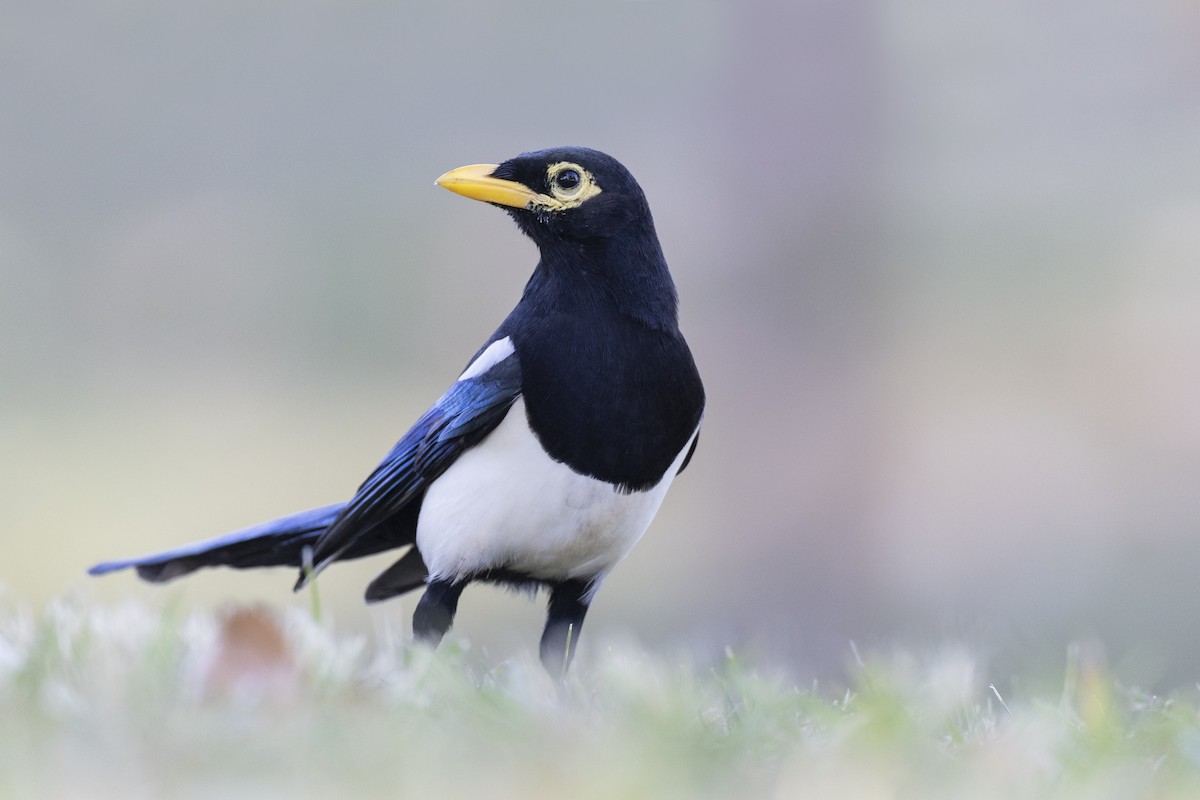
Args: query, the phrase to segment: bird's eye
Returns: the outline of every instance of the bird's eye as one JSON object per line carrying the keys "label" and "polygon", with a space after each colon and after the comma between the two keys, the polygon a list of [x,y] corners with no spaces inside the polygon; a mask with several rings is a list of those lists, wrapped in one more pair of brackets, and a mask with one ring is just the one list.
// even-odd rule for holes
{"label": "bird's eye", "polygon": [[546,173],[546,180],[548,191],[547,206],[559,211],[577,207],[601,191],[594,178],[584,167],[572,162],[563,161],[548,166]]}
{"label": "bird's eye", "polygon": [[561,171],[555,176],[554,180],[557,187],[564,191],[569,192],[577,188],[582,180],[578,171],[569,168]]}

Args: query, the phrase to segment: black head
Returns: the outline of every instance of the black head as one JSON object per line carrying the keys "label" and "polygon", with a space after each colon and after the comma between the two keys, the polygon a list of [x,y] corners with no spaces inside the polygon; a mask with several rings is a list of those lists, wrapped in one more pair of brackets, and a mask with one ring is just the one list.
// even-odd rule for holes
{"label": "black head", "polygon": [[597,290],[614,302],[621,312],[659,329],[676,328],[676,295],[643,192],[631,174],[615,159],[599,151],[580,147],[561,147],[521,154],[498,165],[484,164],[462,167],[442,175],[436,183],[453,192],[502,207],[513,216],[521,230],[538,244],[542,259],[526,290],[561,291],[577,298],[594,297]]}
{"label": "black head", "polygon": [[521,154],[498,165],[474,165],[451,171],[438,179],[438,184],[465,196],[502,206],[513,216],[521,230],[541,246],[560,240],[580,242],[653,232],[653,225],[643,192],[629,171],[610,155],[591,149],[580,147],[560,147]]}

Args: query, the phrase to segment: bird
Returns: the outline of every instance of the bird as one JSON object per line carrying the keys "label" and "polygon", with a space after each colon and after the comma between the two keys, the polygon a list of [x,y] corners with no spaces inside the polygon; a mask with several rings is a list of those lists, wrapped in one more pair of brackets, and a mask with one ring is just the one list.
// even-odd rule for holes
{"label": "bird", "polygon": [[331,563],[405,547],[405,554],[368,584],[364,598],[371,604],[424,587],[413,614],[413,637],[436,648],[452,625],[463,588],[477,582],[548,592],[546,620],[539,646],[540,659],[550,674],[565,675],[575,654],[584,619],[602,583],[644,535],[674,478],[688,466],[698,442],[707,397],[699,372],[679,326],[677,294],[644,193],[632,174],[612,156],[585,147],[559,147],[523,153],[499,164],[473,164],[445,172],[435,183],[458,195],[504,209],[537,248],[540,257],[517,304],[473,356],[449,388],[398,441],[347,502],[320,507],[155,555],[96,564],[88,571],[95,576],[131,567],[147,582],[164,582],[206,567],[299,567],[298,591]]}

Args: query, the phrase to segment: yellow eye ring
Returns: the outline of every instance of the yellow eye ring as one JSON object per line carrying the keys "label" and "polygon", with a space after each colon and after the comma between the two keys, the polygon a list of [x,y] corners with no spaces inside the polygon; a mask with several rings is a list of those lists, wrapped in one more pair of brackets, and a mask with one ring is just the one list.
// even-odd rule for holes
{"label": "yellow eye ring", "polygon": [[550,166],[547,171],[547,181],[550,193],[555,198],[560,201],[567,202],[581,198],[585,193],[594,194],[596,188],[592,177],[582,166],[569,162],[559,162]]}

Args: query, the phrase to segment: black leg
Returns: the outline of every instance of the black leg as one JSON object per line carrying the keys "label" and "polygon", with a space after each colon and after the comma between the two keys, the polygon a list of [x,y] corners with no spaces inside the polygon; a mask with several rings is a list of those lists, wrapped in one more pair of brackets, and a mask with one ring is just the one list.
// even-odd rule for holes
{"label": "black leg", "polygon": [[549,600],[547,620],[540,646],[540,657],[548,672],[555,678],[564,676],[575,654],[581,629],[588,607],[584,599],[591,585],[591,581],[569,580],[552,586]]}
{"label": "black leg", "polygon": [[462,582],[455,584],[448,581],[434,580],[429,583],[425,592],[418,604],[413,616],[413,634],[417,640],[435,647],[439,644],[445,633],[451,626],[455,615],[459,598],[467,582]]}

